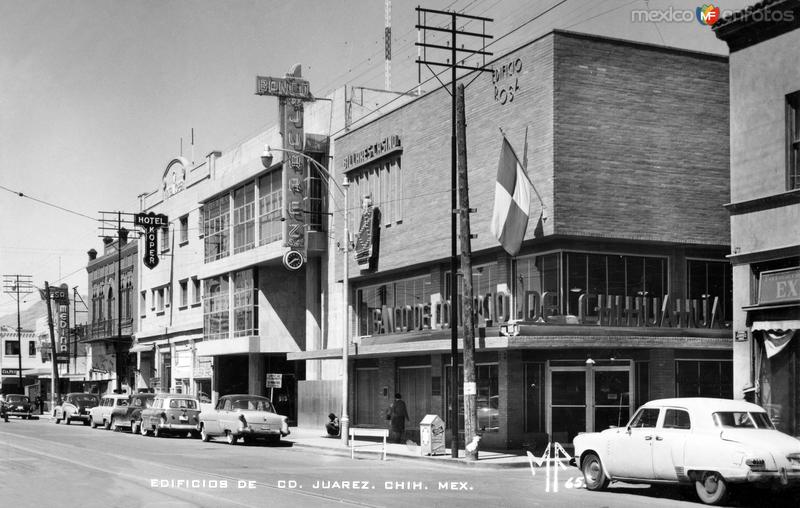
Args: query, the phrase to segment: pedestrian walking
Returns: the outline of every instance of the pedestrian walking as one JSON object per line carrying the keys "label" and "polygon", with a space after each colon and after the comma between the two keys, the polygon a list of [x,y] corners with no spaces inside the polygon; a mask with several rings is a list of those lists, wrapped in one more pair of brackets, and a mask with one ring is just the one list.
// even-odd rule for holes
{"label": "pedestrian walking", "polygon": [[405,423],[410,420],[405,402],[403,401],[400,393],[395,393],[395,400],[389,409],[387,415],[387,419],[390,420],[390,441],[398,443],[402,443],[405,436]]}

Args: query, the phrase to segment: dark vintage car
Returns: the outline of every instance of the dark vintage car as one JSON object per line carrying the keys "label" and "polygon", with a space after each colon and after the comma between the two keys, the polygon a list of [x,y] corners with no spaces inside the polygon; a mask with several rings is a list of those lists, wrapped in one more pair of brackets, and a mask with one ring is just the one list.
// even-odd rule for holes
{"label": "dark vintage car", "polygon": [[277,414],[273,406],[268,398],[255,395],[239,394],[237,395],[227,395],[220,398],[215,408],[202,412],[200,417],[201,433],[201,440],[207,441],[216,436],[224,437],[228,443],[234,445],[241,437],[247,444],[257,439],[276,442],[290,433],[287,417]]}
{"label": "dark vintage car", "polygon": [[85,425],[89,425],[91,408],[96,407],[99,403],[99,398],[96,394],[77,392],[66,394],[61,404],[55,407],[53,415],[55,419],[56,424],[61,423],[68,424],[73,421],[81,421]]}
{"label": "dark vintage car", "polygon": [[32,406],[29,397],[19,394],[5,394],[2,399],[6,407],[6,412],[8,416],[16,416],[25,419],[30,419],[32,415]]}
{"label": "dark vintage car", "polygon": [[152,393],[139,393],[131,396],[127,406],[119,406],[112,409],[110,420],[110,426],[111,430],[117,430],[123,428],[130,428],[132,433],[136,433],[140,432],[141,418],[141,414],[144,409],[151,407],[156,395]]}
{"label": "dark vintage car", "polygon": [[195,437],[199,437],[199,423],[200,403],[196,397],[184,394],[157,394],[153,400],[151,407],[142,410],[141,415],[140,433],[144,436],[151,434],[157,437],[167,434],[186,434],[190,432]]}

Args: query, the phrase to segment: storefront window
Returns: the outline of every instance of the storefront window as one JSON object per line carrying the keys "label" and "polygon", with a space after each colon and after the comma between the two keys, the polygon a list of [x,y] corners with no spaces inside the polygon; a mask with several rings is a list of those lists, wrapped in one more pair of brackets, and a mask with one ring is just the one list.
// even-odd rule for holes
{"label": "storefront window", "polygon": [[223,258],[229,255],[229,240],[230,234],[229,227],[230,221],[229,210],[230,206],[229,201],[229,196],[226,194],[204,205],[202,209],[203,213],[203,222],[205,262],[208,262]]}
{"label": "storefront window", "polygon": [[[708,308],[711,313],[714,299],[718,297],[719,307],[719,318],[722,323],[729,323],[732,318],[732,269],[730,263],[723,261],[687,260],[687,294],[689,299],[701,300],[708,298]],[[710,320],[710,316],[703,316],[704,320]]]}
{"label": "storefront window", "polygon": [[[431,325],[422,321],[422,314],[430,314],[430,277],[424,276],[384,284],[369,286],[359,289],[357,294],[359,331],[361,335],[370,335],[382,333],[394,333]],[[387,322],[394,329],[387,329]],[[388,314],[384,320],[384,311]]]}
{"label": "storefront window", "polygon": [[210,340],[228,338],[229,326],[229,286],[227,274],[222,276],[209,278],[205,282],[205,291],[203,297],[204,325],[204,338]]}
{"label": "storefront window", "polygon": [[282,215],[281,211],[282,203],[282,174],[281,170],[276,170],[264,176],[259,179],[259,244],[264,245],[282,239]]}
{"label": "storefront window", "polygon": [[251,249],[255,246],[255,183],[250,183],[235,190],[233,194],[234,206],[233,213],[234,235],[234,253],[238,253]]}
{"label": "storefront window", "polygon": [[697,397],[732,398],[733,392],[733,368],[732,361],[726,360],[676,360],[676,391],[677,397]]}
{"label": "storefront window", "polygon": [[548,307],[548,315],[560,314],[561,302],[560,298],[559,267],[560,253],[553,253],[544,255],[520,257],[517,261],[517,277],[516,286],[517,296],[516,300],[522,307],[517,309],[518,315],[523,315],[524,320],[530,320],[537,311],[533,305],[526,305],[528,292],[536,292],[541,300],[535,305]]}
{"label": "storefront window", "polygon": [[[497,432],[499,428],[499,399],[498,364],[477,364],[475,368],[476,374],[476,402],[478,417],[478,431],[482,433],[489,432]],[[449,425],[451,410],[450,402],[451,398],[451,365],[445,365],[447,406],[446,419]],[[464,427],[464,412],[463,403],[460,403],[458,409],[459,433],[463,433]],[[458,399],[463,402],[463,383],[459,382],[458,391]],[[463,380],[463,366],[459,365],[458,370],[458,379]]]}
{"label": "storefront window", "polygon": [[256,295],[254,283],[254,269],[249,269],[234,273],[234,337],[257,335],[256,316]]}

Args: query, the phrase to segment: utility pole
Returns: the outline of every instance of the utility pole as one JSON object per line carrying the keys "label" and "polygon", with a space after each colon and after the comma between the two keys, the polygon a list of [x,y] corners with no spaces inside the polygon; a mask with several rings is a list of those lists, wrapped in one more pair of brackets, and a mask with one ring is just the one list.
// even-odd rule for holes
{"label": "utility pole", "polygon": [[[477,434],[478,423],[477,419],[475,359],[474,325],[475,315],[473,311],[473,292],[471,258],[471,246],[470,213],[474,213],[476,209],[471,209],[469,204],[465,104],[465,88],[463,84],[459,84],[457,88],[457,137],[458,159],[458,186],[460,201],[459,211],[460,221],[461,261],[463,288],[462,296],[463,308],[462,314],[464,335],[463,340],[465,441],[465,445],[473,441]],[[478,446],[465,447],[465,456],[467,460],[478,460]]]}
{"label": "utility pole", "polygon": [[31,280],[31,275],[13,274],[15,275],[4,275],[4,292],[15,298],[17,305],[17,319],[18,351],[18,378],[20,394],[24,394],[24,389],[22,373],[22,359],[21,320],[20,303],[21,295],[25,295],[30,294],[33,290],[33,286]]}
{"label": "utility pole", "polygon": [[[494,37],[485,33],[486,22],[493,22],[490,18],[460,14],[453,11],[442,11],[416,7],[418,21],[416,27],[422,34],[422,42],[416,42],[416,46],[423,48],[423,52],[417,59],[418,66],[425,65],[434,75],[447,92],[447,87],[432,70],[431,66],[445,67],[451,70],[450,94],[452,99],[451,116],[451,255],[450,282],[450,302],[451,360],[450,427],[452,436],[451,449],[451,456],[457,459],[459,446],[458,429],[458,411],[459,407],[458,386],[458,328],[457,277],[458,268],[457,243],[457,157],[456,124],[457,70],[479,71],[473,80],[485,71],[486,57],[493,54],[486,51],[486,40]],[[448,33],[451,37],[447,45],[427,43],[427,31]],[[464,20],[481,22],[483,32],[472,32],[457,28],[457,23]],[[427,17],[430,13],[433,17],[442,16],[449,17],[450,28],[427,25]],[[480,39],[482,49],[470,49],[458,46],[460,36],[473,40]],[[466,57],[478,55],[482,58],[482,65],[475,67],[466,64]],[[439,52],[444,62],[428,58],[428,51]],[[467,54],[463,62],[458,60],[458,54]],[[465,384],[465,390],[471,389]]]}

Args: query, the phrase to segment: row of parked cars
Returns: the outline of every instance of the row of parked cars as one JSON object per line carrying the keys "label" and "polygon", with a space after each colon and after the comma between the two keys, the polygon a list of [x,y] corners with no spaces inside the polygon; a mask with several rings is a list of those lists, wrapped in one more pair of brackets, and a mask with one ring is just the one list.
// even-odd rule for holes
{"label": "row of parked cars", "polygon": [[212,409],[201,410],[200,403],[196,397],[185,394],[161,393],[111,394],[100,397],[89,393],[68,393],[60,404],[55,407],[52,415],[56,424],[79,421],[94,428],[100,427],[111,430],[130,429],[131,433],[158,437],[167,434],[190,434],[205,441],[221,436],[230,444],[236,444],[240,439],[246,443],[261,440],[276,442],[290,433],[286,416],[277,414],[270,400],[262,396],[243,394],[222,396]]}

